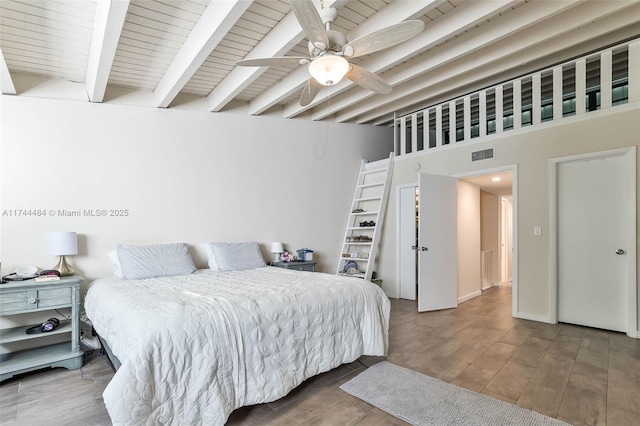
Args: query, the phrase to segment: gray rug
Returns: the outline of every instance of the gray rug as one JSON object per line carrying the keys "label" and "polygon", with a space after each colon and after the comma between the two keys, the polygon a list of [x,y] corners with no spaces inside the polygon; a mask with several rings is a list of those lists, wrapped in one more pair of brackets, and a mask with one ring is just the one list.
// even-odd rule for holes
{"label": "gray rug", "polygon": [[363,400],[396,417],[414,425],[492,425],[552,425],[556,426],[569,424],[553,418],[462,388],[396,365],[383,361],[373,366],[339,387],[346,392]]}

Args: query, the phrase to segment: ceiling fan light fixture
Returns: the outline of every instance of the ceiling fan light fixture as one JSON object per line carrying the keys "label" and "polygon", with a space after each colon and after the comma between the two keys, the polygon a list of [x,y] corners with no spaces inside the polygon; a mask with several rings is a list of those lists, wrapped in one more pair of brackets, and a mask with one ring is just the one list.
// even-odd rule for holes
{"label": "ceiling fan light fixture", "polygon": [[309,73],[316,81],[325,86],[330,86],[339,83],[349,70],[350,66],[347,60],[342,57],[334,55],[325,55],[313,60],[309,65]]}

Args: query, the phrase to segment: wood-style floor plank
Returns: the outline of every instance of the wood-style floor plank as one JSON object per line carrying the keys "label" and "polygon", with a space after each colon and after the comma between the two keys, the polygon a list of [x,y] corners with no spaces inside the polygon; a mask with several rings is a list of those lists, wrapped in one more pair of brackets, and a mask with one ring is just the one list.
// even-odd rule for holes
{"label": "wood-style floor plank", "polygon": [[[640,426],[640,340],[628,338],[624,334],[565,324],[547,324],[511,318],[511,287],[493,288],[453,309],[418,314],[416,301],[392,300],[388,361],[474,391],[579,425]],[[10,379],[0,384],[0,423],[4,426],[111,425],[101,395],[113,374],[103,359],[93,353],[82,370],[70,371],[59,369],[41,371]],[[340,385],[384,358],[363,357],[357,361],[309,379],[282,399],[269,403],[240,408],[232,413],[227,424],[248,426],[308,424],[374,426],[406,424],[400,420],[340,390]]]}
{"label": "wood-style floor plank", "polygon": [[606,424],[607,382],[577,374],[572,374],[563,397],[561,406],[558,414],[558,418],[573,425],[601,425]]}

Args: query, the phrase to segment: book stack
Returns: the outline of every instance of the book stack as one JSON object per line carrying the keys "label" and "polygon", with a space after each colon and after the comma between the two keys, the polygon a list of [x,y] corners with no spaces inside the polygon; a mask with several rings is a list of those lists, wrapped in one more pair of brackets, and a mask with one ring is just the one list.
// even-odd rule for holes
{"label": "book stack", "polygon": [[60,279],[60,275],[59,271],[55,270],[47,270],[43,271],[35,278],[36,282],[40,282],[59,281]]}
{"label": "book stack", "polygon": [[60,277],[55,275],[42,275],[44,276],[39,276],[35,278],[36,283],[37,282],[41,282],[58,281],[60,280]]}

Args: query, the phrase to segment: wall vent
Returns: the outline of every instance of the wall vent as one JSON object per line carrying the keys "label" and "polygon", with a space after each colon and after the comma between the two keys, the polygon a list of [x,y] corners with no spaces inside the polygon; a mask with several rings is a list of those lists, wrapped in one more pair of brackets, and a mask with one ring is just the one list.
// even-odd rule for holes
{"label": "wall vent", "polygon": [[472,152],[472,161],[476,161],[493,158],[494,156],[494,151],[493,147],[488,149],[484,149],[486,150]]}

